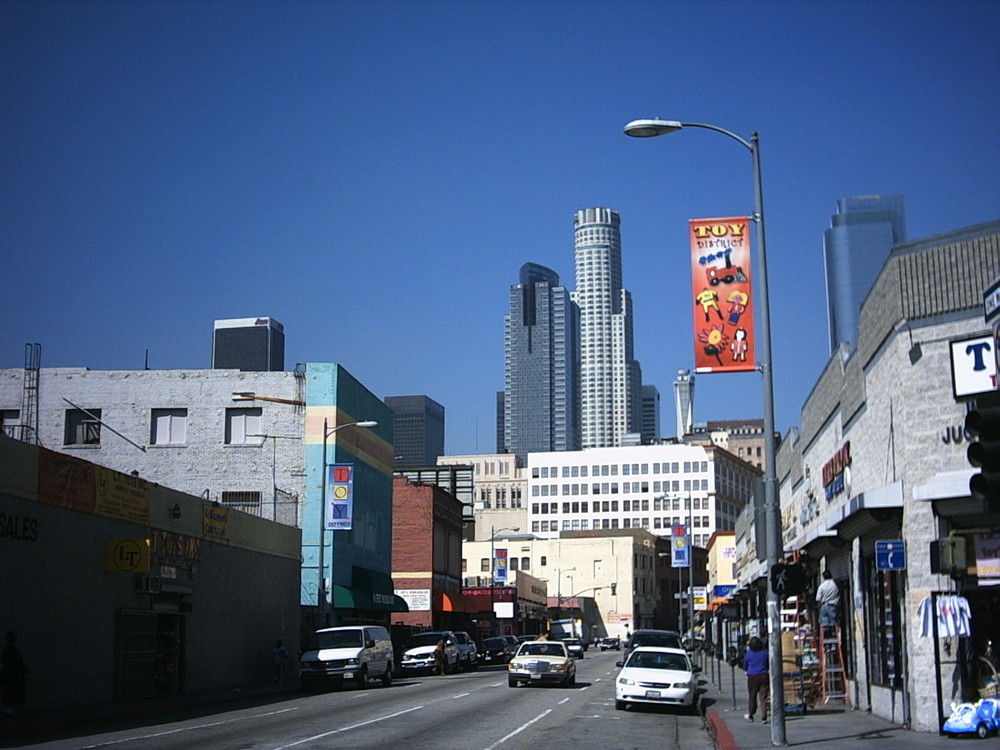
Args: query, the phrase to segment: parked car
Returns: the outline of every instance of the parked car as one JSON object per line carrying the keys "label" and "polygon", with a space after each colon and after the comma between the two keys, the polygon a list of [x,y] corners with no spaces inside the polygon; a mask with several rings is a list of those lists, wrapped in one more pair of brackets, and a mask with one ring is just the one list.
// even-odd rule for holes
{"label": "parked car", "polygon": [[502,638],[507,642],[508,646],[513,654],[517,649],[522,642],[519,638],[512,635],[504,635],[500,636],[497,636]]}
{"label": "parked car", "polygon": [[465,671],[470,671],[478,668],[478,649],[476,643],[468,633],[464,631],[454,631],[454,636],[458,646],[459,652],[459,667]]}
{"label": "parked car", "polygon": [[444,647],[445,661],[444,670],[446,674],[458,671],[459,667],[459,650],[457,641],[452,631],[428,631],[411,636],[399,664],[403,673],[415,674],[420,673],[432,673],[435,668],[434,651],[439,641],[444,640]]}
{"label": "parked car", "polygon": [[617,636],[612,637],[606,637],[601,639],[599,643],[599,647],[601,651],[610,650],[620,650],[621,646],[620,638]]}
{"label": "parked car", "polygon": [[674,631],[658,630],[647,629],[634,631],[629,639],[626,649],[626,655],[634,649],[640,646],[652,646],[664,648],[674,648],[684,650],[684,646],[680,634]]}
{"label": "parked car", "polygon": [[560,639],[566,646],[569,653],[572,657],[579,658],[584,658],[584,647],[580,639],[567,637]]}
{"label": "parked car", "polygon": [[492,664],[509,662],[513,652],[505,639],[501,637],[485,638],[479,652],[480,662]]}
{"label": "parked car", "polygon": [[508,685],[513,688],[522,683],[529,684],[538,684],[555,683],[565,687],[575,685],[576,669],[575,659],[571,657],[564,643],[557,641],[529,641],[521,644],[508,665]]}
{"label": "parked car", "polygon": [[621,669],[615,681],[615,709],[624,710],[632,703],[681,706],[696,713],[698,696],[697,675],[701,668],[692,664],[687,652],[682,649],[642,646],[638,646],[628,654],[627,659],[616,663]]}
{"label": "parked car", "polygon": [[394,653],[390,636],[384,627],[374,626],[349,626],[322,629],[315,632],[318,647],[303,654],[300,660],[300,675],[303,688],[308,690],[325,684],[338,686],[347,681],[353,681],[359,689],[368,687],[370,678],[379,678],[385,687],[391,684],[394,665]]}

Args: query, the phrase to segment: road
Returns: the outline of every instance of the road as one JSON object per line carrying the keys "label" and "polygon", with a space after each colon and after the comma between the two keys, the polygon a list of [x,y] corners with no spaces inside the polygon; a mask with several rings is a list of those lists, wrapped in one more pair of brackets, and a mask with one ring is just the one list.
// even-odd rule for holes
{"label": "road", "polygon": [[711,750],[712,744],[700,716],[668,708],[615,710],[613,681],[620,652],[589,652],[578,664],[576,687],[507,686],[506,668],[497,665],[458,675],[398,678],[391,687],[350,688],[312,694],[294,693],[277,696],[270,703],[237,709],[229,708],[194,718],[157,716],[157,723],[115,731],[89,725],[89,735],[32,743],[39,750],[75,748],[114,748],[118,750],[189,750],[196,747],[217,750],[284,750],[318,748],[361,750],[518,750],[522,748],[572,748],[576,750],[644,750],[648,748],[686,750]]}

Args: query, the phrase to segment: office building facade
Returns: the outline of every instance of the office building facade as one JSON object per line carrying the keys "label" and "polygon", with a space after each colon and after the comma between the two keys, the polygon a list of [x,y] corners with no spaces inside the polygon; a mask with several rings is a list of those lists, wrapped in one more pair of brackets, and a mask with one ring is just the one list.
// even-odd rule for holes
{"label": "office building facade", "polygon": [[251,372],[256,371],[279,372],[284,370],[284,329],[282,324],[273,318],[265,317],[217,320],[214,324],[212,358],[212,369],[232,369]]}
{"label": "office building facade", "polygon": [[394,467],[434,466],[439,456],[444,455],[445,407],[425,395],[385,397],[385,403],[394,413],[394,430],[395,450]]}
{"label": "office building facade", "polygon": [[831,227],[824,232],[824,254],[831,355],[841,343],[848,343],[852,349],[857,345],[860,308],[888,256],[892,245],[906,242],[905,196],[866,196],[837,200],[837,213],[831,217]]}
{"label": "office building facade", "polygon": [[574,230],[576,286],[573,298],[580,310],[581,322],[580,356],[581,360],[580,394],[581,402],[581,448],[620,446],[623,436],[641,431],[640,398],[641,370],[633,355],[632,305],[630,293],[622,287],[620,220],[618,212],[607,208],[587,208],[575,213]]}
{"label": "office building facade", "polygon": [[504,450],[524,459],[529,452],[575,450],[580,447],[579,394],[579,311],[568,290],[562,286],[557,273],[538,264],[526,263],[520,268],[519,283],[510,287],[509,312],[505,319],[505,386],[503,404]]}

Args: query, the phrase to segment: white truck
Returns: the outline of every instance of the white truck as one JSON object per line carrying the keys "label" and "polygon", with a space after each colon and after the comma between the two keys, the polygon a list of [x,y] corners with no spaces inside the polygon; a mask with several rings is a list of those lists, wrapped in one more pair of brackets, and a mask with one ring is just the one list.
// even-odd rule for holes
{"label": "white truck", "polygon": [[570,619],[552,620],[550,630],[552,640],[561,640],[565,638],[578,638],[583,645],[585,649],[589,647],[589,639],[587,629],[580,620]]}

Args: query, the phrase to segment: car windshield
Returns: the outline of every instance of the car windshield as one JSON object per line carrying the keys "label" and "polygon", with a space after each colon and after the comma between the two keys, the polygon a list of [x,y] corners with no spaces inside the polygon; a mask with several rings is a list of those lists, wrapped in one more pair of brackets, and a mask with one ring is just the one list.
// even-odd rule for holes
{"label": "car windshield", "polygon": [[625,664],[626,668],[661,669],[665,670],[690,671],[690,667],[686,656],[681,654],[639,651],[635,651]]}
{"label": "car windshield", "polygon": [[434,646],[444,637],[439,633],[423,633],[411,637],[409,641],[408,647]]}
{"label": "car windshield", "polygon": [[526,643],[522,645],[518,655],[521,656],[545,656],[564,657],[565,653],[562,646],[556,643]]}
{"label": "car windshield", "polygon": [[317,633],[317,641],[320,649],[350,648],[351,647],[360,648],[362,645],[362,635],[360,630],[348,630],[346,631],[322,631]]}
{"label": "car windshield", "polygon": [[672,633],[639,633],[634,635],[633,639],[631,644],[633,648],[640,646],[651,646],[673,648],[683,648],[679,636]]}

